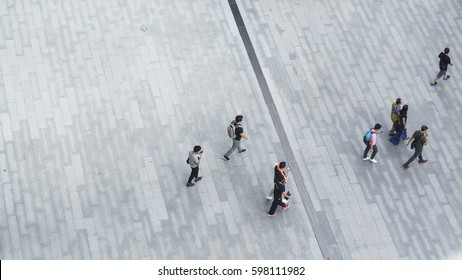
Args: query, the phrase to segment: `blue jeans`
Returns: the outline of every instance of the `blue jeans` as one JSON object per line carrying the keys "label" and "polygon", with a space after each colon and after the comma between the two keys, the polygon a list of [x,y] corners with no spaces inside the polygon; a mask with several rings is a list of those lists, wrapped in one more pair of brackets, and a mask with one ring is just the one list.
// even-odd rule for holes
{"label": "blue jeans", "polygon": [[397,145],[398,145],[401,139],[404,140],[407,138],[407,132],[405,128],[403,131],[399,132],[392,136],[389,140],[392,144]]}
{"label": "blue jeans", "polygon": [[403,129],[405,130],[403,131],[401,139],[404,140],[406,140],[408,136],[407,135],[407,129]]}

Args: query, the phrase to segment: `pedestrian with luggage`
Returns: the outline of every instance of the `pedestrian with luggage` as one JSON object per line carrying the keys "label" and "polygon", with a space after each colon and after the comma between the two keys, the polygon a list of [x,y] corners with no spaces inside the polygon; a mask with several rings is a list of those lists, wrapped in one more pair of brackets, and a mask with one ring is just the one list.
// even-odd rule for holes
{"label": "pedestrian with luggage", "polygon": [[436,77],[435,77],[431,83],[431,86],[437,86],[437,82],[442,76],[444,81],[450,78],[450,75],[447,75],[448,65],[453,66],[453,65],[449,56],[448,55],[449,51],[450,51],[448,47],[446,47],[443,52],[440,53],[438,57],[439,57],[440,61],[439,62],[439,66],[440,70]]}
{"label": "pedestrian with luggage", "polygon": [[401,98],[397,98],[395,102],[392,103],[391,114],[391,119],[393,123],[389,133],[390,136],[393,136],[395,133],[395,129],[398,123],[399,119],[399,113],[401,109],[402,100]]}
{"label": "pedestrian with luggage", "polygon": [[247,140],[248,140],[248,136],[245,134],[242,126],[243,116],[238,114],[228,127],[228,136],[232,139],[233,143],[231,148],[221,157],[226,161],[230,160],[229,156],[237,149],[239,155],[245,152],[247,150],[241,148],[241,139],[243,138]]}
{"label": "pedestrian with luggage", "polygon": [[199,166],[203,157],[204,157],[203,150],[202,152],[201,146],[197,145],[195,146],[194,146],[193,150],[189,152],[188,158],[186,162],[190,165],[191,169],[191,172],[188,181],[186,185],[187,187],[191,187],[195,185],[192,181],[194,179],[195,182],[201,181],[202,177],[198,176],[199,172]]}
{"label": "pedestrian with luggage", "polygon": [[399,119],[398,123],[396,127],[396,132],[389,140],[392,144],[397,145],[399,144],[400,140],[404,140],[408,138],[407,135],[407,119],[408,105],[404,105],[401,110],[399,114]]}
{"label": "pedestrian with luggage", "polygon": [[401,166],[405,169],[409,168],[409,164],[418,157],[419,157],[419,163],[425,163],[429,160],[424,160],[422,154],[423,149],[424,145],[427,145],[429,141],[429,133],[428,128],[426,125],[422,125],[420,130],[415,131],[412,137],[411,137],[406,145],[407,146],[411,143],[412,143],[410,148],[415,150],[414,155],[405,163]]}
{"label": "pedestrian with luggage", "polygon": [[[383,133],[381,132],[382,125],[378,123],[368,131],[367,131],[363,138],[363,142],[366,144],[366,148],[363,155],[363,159],[364,161],[368,160],[373,163],[377,163],[377,161],[375,157],[378,152],[377,141],[377,134]],[[370,157],[368,157],[368,154],[371,149],[373,151]]]}

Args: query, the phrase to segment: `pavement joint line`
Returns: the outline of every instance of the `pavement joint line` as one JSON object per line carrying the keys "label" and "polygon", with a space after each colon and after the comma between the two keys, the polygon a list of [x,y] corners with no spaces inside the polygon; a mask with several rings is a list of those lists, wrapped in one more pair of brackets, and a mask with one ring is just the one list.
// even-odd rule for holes
{"label": "pavement joint line", "polygon": [[325,235],[317,218],[311,198],[305,186],[300,169],[295,159],[294,154],[273,99],[253,46],[244,22],[237,5],[236,0],[228,0],[232,13],[248,56],[255,74],[274,126],[281,143],[282,148],[290,167],[297,188],[301,197],[302,204],[309,219],[312,227],[319,247],[324,259],[328,260],[334,258],[338,259],[340,256],[333,257],[330,252]]}

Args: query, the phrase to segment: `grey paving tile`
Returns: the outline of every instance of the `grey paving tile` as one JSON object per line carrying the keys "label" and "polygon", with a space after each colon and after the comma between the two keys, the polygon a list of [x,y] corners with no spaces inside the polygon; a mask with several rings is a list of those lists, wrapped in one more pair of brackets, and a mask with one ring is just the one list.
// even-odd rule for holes
{"label": "grey paving tile", "polygon": [[[230,259],[322,258],[296,187],[289,185],[295,196],[292,209],[269,221],[264,214],[269,207],[263,198],[271,186],[273,163],[283,159],[282,149],[259,87],[253,72],[227,1],[193,3],[187,1],[114,3],[110,7],[99,1],[56,3],[23,1],[14,6],[0,5],[3,27],[0,35],[0,94],[0,200],[5,210],[0,219],[2,259],[157,259],[206,258]],[[431,1],[379,3],[365,0],[322,3],[318,1],[237,1],[273,98],[295,154],[316,211],[323,214],[323,225],[336,254],[348,259],[442,258],[461,247],[460,220],[460,152],[447,152],[445,143],[451,134],[446,129],[458,120],[460,99],[456,94],[461,82],[454,78],[435,89],[428,88],[427,81],[434,75],[435,55],[442,47],[436,42],[443,41],[454,46],[461,44],[456,31],[461,28],[459,1],[448,1],[449,12],[445,22],[435,19],[443,29],[437,28],[432,20],[442,9],[433,12]],[[389,126],[388,105],[399,94],[413,107],[410,125],[415,128],[425,121],[432,127],[432,143],[424,152],[432,161],[426,166],[416,166],[406,174],[397,168],[410,152],[392,153],[384,136],[380,141],[379,165],[373,166],[355,162],[363,148],[360,140],[362,132],[377,120]],[[237,113],[246,115],[246,129],[252,139],[244,145],[250,150],[241,157],[234,155],[229,163],[219,159],[230,143],[224,128]],[[205,179],[190,190],[183,186],[190,171],[183,158],[196,142],[206,148],[207,156],[201,168]],[[275,257],[272,239],[277,236],[287,241],[287,251]],[[438,118],[428,119],[428,113]]]}

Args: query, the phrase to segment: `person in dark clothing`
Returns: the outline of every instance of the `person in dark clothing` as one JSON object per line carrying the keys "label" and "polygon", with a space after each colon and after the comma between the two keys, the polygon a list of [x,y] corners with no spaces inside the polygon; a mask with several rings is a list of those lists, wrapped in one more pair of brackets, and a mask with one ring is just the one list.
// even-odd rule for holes
{"label": "person in dark clothing", "polygon": [[196,183],[202,179],[203,178],[198,176],[199,172],[199,167],[201,160],[201,155],[203,158],[203,153],[201,149],[201,146],[196,145],[193,149],[193,151],[190,151],[189,154],[187,162],[190,166],[191,167],[191,171],[190,176],[186,185],[187,187],[191,187],[195,185],[192,181],[194,178]]}
{"label": "person in dark clothing", "polygon": [[396,132],[390,139],[389,141],[395,145],[398,145],[401,139],[407,139],[407,135],[406,131],[407,127],[407,117],[408,105],[404,105],[399,114],[399,120],[395,130]]}
{"label": "person in dark clothing", "polygon": [[442,51],[438,56],[440,60],[439,62],[439,66],[440,70],[436,77],[435,77],[431,83],[432,86],[436,86],[437,84],[437,82],[442,76],[444,81],[450,78],[450,75],[447,75],[446,73],[448,69],[448,65],[454,66],[453,65],[449,56],[448,57],[449,50],[450,52],[449,48],[445,48],[443,53]]}
{"label": "person in dark clothing", "polygon": [[[288,172],[287,173],[283,170],[286,164],[285,162],[282,162],[278,165],[276,162],[274,169],[274,183],[285,181],[283,182],[287,183],[288,181],[288,173],[290,172],[290,168],[288,166],[287,168]],[[266,199],[268,200],[272,200],[274,196],[274,187],[273,187],[270,192],[267,196]],[[284,199],[283,198],[283,203],[284,203],[288,200]]]}
{"label": "person in dark clothing", "polygon": [[428,144],[429,139],[429,135],[428,128],[426,125],[422,125],[420,131],[415,131],[413,135],[406,145],[408,145],[413,141],[415,141],[414,147],[415,151],[413,156],[405,163],[401,166],[405,169],[409,168],[409,164],[418,157],[419,157],[419,163],[425,163],[429,160],[424,160],[422,156],[423,147]]}
{"label": "person in dark clothing", "polygon": [[241,138],[248,140],[248,136],[244,133],[242,126],[243,115],[239,115],[235,117],[235,121],[231,122],[234,127],[234,135],[232,147],[221,157],[226,161],[230,160],[229,156],[234,152],[234,150],[238,149],[238,153],[239,155],[245,152],[247,150],[241,148]]}
{"label": "person in dark clothing", "polygon": [[276,216],[275,212],[278,206],[284,207],[283,208],[283,210],[287,210],[290,206],[289,203],[284,203],[282,200],[287,197],[287,194],[285,190],[285,184],[287,183],[287,179],[288,179],[286,174],[284,171],[286,164],[285,162],[281,162],[280,164],[275,166],[274,190],[274,199],[270,209],[267,215],[270,217],[272,217]]}

